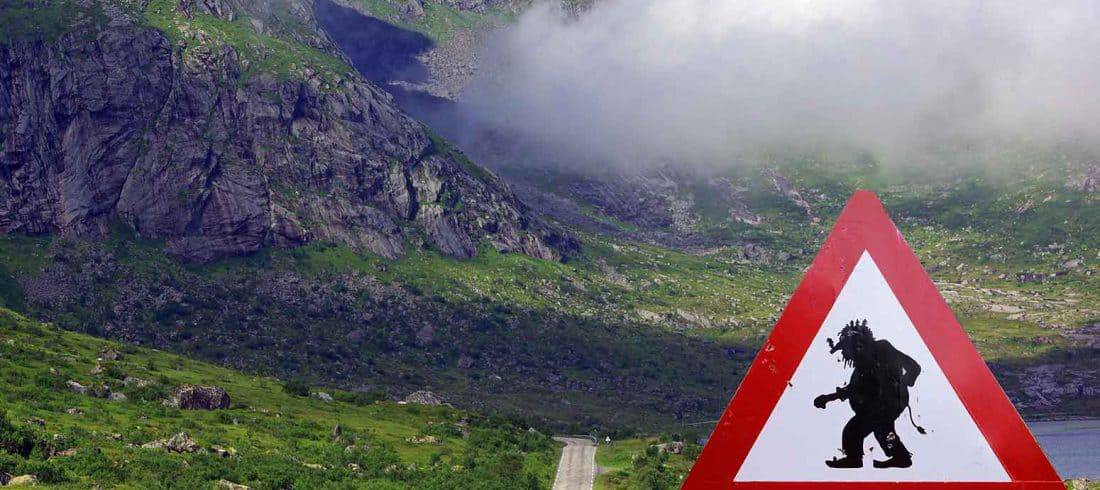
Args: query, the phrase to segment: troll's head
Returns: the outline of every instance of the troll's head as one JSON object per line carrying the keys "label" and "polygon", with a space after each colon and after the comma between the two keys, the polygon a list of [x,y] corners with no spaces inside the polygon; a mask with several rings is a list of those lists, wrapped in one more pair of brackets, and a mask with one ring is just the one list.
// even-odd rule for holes
{"label": "troll's head", "polygon": [[839,333],[838,339],[835,343],[831,338],[827,340],[831,354],[840,351],[846,363],[851,363],[857,360],[864,353],[874,340],[873,334],[867,325],[867,319],[861,321],[855,320],[849,322]]}

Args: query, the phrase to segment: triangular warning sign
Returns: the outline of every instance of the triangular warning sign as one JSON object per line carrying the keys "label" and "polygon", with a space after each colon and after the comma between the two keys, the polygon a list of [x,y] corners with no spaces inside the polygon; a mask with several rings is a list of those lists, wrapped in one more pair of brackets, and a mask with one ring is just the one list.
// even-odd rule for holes
{"label": "triangular warning sign", "polygon": [[887,488],[1063,489],[1064,485],[873,192],[857,191],[848,203],[738,389],[685,482],[684,489],[739,488],[772,489]]}

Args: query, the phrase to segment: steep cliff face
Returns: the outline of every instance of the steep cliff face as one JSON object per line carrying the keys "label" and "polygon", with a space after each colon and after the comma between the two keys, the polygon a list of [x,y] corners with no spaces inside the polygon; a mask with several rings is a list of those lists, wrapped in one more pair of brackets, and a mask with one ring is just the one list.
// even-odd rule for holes
{"label": "steep cliff face", "polygon": [[[402,255],[408,242],[423,241],[457,257],[472,257],[483,240],[500,249],[556,260],[573,247],[571,240],[534,219],[500,179],[465,160],[395,107],[389,95],[345,69],[322,33],[289,28],[227,2],[188,0],[137,5],[106,1],[95,4],[103,19],[74,19],[71,28],[55,39],[15,39],[0,48],[0,132],[4,136],[0,163],[0,232],[96,236],[120,220],[146,237],[166,239],[168,252],[187,260],[201,261],[253,252],[265,246],[293,246],[316,240],[333,241],[392,258]],[[288,8],[290,15],[309,20],[311,10]],[[312,65],[295,50],[307,50],[322,61]],[[289,39],[272,34],[275,30],[299,33]],[[269,2],[249,2],[253,10]],[[292,50],[290,62],[279,49]]]}

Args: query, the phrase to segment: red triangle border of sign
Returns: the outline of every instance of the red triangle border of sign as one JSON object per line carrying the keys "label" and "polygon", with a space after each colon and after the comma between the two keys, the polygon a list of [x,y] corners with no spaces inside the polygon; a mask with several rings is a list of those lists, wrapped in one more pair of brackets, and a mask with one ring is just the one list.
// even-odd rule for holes
{"label": "red triangle border of sign", "polygon": [[[936,488],[1041,490],[1066,488],[935,286],[873,192],[860,189],[853,194],[731,400],[682,487],[689,490],[731,488],[762,489],[869,489],[873,488],[922,489]],[[864,250],[869,252],[931,353],[1009,475],[1011,482],[982,483],[954,482],[733,482],[737,473],[821,325]]]}

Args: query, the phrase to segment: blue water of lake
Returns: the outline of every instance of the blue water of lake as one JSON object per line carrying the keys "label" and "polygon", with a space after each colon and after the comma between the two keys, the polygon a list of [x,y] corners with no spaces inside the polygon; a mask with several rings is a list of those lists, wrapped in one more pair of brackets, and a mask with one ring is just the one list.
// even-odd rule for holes
{"label": "blue water of lake", "polygon": [[1083,477],[1095,480],[1100,478],[1100,419],[1094,420],[1039,422],[1029,422],[1028,425],[1043,449],[1063,479],[1071,479]]}

